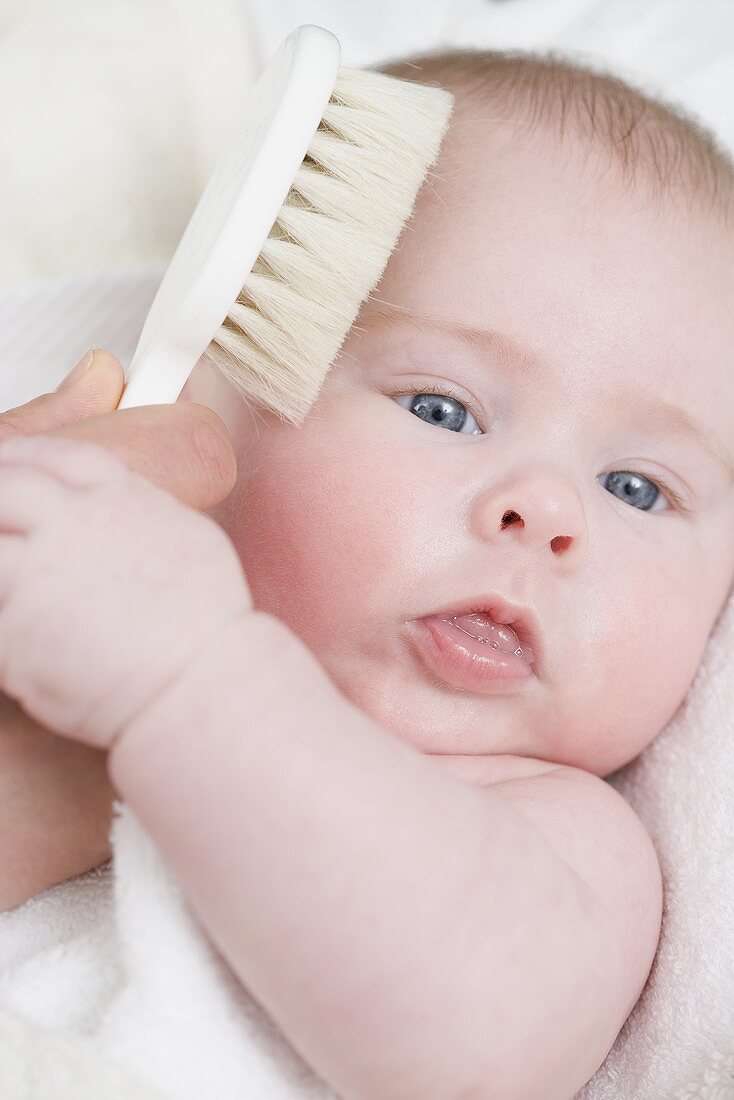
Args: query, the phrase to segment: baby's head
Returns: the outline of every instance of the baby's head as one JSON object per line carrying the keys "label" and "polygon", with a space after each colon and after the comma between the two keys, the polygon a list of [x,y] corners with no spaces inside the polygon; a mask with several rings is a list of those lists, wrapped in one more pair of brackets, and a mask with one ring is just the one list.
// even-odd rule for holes
{"label": "baby's head", "polygon": [[[241,471],[235,491],[214,513],[241,554],[256,607],[274,613],[303,638],[347,697],[406,741],[432,754],[510,754],[541,758],[607,775],[637,755],[668,723],[687,692],[734,578],[734,381],[730,359],[734,335],[734,168],[705,131],[613,78],[575,67],[559,57],[463,52],[388,66],[384,72],[448,87],[457,105],[440,157],[374,296],[365,306],[305,423],[299,429],[264,410],[251,411],[225,382],[201,365],[185,396],[211,404],[231,427]],[[481,599],[492,592],[535,613],[543,640],[535,674],[493,696],[453,686],[429,668],[415,646],[412,620]]]}

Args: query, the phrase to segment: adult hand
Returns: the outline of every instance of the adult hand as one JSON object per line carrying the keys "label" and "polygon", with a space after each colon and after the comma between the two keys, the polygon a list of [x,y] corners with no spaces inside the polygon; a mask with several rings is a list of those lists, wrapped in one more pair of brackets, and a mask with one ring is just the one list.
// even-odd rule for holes
{"label": "adult hand", "polygon": [[[103,863],[110,855],[108,836],[114,791],[106,775],[106,753],[55,736],[26,716],[14,702],[0,693],[0,910],[8,909],[56,883]],[[236,480],[236,457],[225,425],[208,407],[187,403],[116,410],[124,385],[124,373],[118,360],[108,352],[98,349],[86,356],[56,390],[0,415],[0,435],[45,433],[90,441],[109,448],[126,462],[128,466],[198,510],[211,509],[228,495]]]}
{"label": "adult hand", "polygon": [[198,510],[207,510],[227,497],[236,480],[236,457],[227,429],[215,413],[203,405],[191,403],[146,406],[115,411],[124,387],[124,372],[118,360],[107,351],[96,349],[87,370],[74,377],[74,373],[84,364],[84,358],[53,393],[43,395],[19,407],[0,414],[0,435],[44,433],[87,440],[109,448],[126,462],[128,466]]}

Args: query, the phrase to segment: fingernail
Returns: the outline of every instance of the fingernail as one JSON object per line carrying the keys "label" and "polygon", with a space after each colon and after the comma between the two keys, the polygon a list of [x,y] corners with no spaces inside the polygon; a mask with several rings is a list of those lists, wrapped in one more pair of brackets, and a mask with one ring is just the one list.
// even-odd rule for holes
{"label": "fingernail", "polygon": [[78,362],[57,387],[55,392],[66,392],[72,389],[91,366],[94,356],[94,349],[88,349]]}

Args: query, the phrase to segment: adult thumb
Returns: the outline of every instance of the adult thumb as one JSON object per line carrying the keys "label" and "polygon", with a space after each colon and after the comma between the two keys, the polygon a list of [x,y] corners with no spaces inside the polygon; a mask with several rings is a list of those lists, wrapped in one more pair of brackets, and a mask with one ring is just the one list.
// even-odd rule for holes
{"label": "adult thumb", "polygon": [[0,436],[7,434],[29,435],[49,431],[62,426],[109,412],[117,408],[125,383],[123,368],[115,356],[103,349],[93,349],[86,353],[53,393],[44,394],[23,405],[0,414]]}

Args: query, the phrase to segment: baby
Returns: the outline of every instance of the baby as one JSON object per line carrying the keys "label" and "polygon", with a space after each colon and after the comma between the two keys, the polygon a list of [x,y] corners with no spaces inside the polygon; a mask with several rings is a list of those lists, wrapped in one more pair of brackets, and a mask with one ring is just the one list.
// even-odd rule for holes
{"label": "baby", "polygon": [[734,580],[734,391],[727,373],[733,331],[734,247],[730,218],[734,169],[702,130],[613,80],[549,59],[476,53],[443,56],[386,68],[395,75],[443,84],[457,99],[439,163],[376,293],[365,306],[304,425],[298,429],[248,405],[201,363],[183,396],[218,411],[232,435],[239,471],[234,491],[202,517],[97,445],[40,435],[0,442],[0,687],[49,730],[108,752],[110,782],[154,837],[213,942],[305,1059],[347,1100],[568,1100],[599,1067],[644,987],[661,929],[662,887],[655,851],[639,819],[603,778],[637,756],[666,725],[683,700]]}

